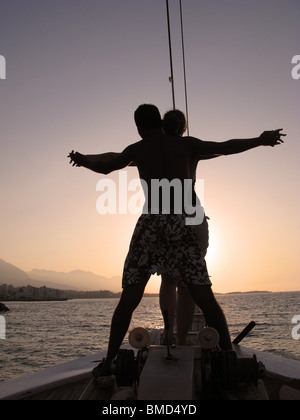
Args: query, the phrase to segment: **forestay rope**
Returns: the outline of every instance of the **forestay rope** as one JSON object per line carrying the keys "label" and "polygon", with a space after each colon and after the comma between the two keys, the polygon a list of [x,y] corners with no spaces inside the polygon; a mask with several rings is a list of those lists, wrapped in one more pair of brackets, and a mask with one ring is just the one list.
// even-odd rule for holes
{"label": "forestay rope", "polygon": [[182,2],[183,1],[179,0],[180,8],[181,31],[182,47],[183,68],[184,78],[185,101],[186,112],[187,128],[187,133],[189,137],[189,127],[188,102],[187,87],[186,68],[185,52],[184,37],[183,18],[182,6]]}
{"label": "forestay rope", "polygon": [[171,75],[169,79],[170,83],[171,81],[172,89],[172,93],[173,109],[177,108],[176,107],[175,102],[175,94],[174,83],[173,64],[172,46],[171,35],[170,22],[169,5],[169,1],[167,0],[166,1],[167,16],[168,30],[169,49],[170,61],[170,67]]}
{"label": "forestay rope", "polygon": [[[185,102],[185,106],[186,118],[188,127],[187,129],[187,133],[189,136],[189,124],[188,101],[187,86],[186,67],[185,50],[184,39],[183,16],[182,0],[179,0],[180,15],[181,35],[181,42],[182,54],[183,68],[184,82]],[[177,108],[176,107],[175,100],[175,90],[174,81],[173,62],[172,45],[171,34],[170,19],[169,6],[169,1],[167,0],[166,1],[167,18],[168,30],[169,48],[170,62],[170,67],[171,75],[169,79],[171,83],[172,87],[172,95],[173,109]]]}

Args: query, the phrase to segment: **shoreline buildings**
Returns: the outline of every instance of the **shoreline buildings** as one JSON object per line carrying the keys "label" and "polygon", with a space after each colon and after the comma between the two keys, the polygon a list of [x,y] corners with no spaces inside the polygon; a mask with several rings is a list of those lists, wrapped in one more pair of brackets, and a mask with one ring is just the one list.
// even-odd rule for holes
{"label": "shoreline buildings", "polygon": [[57,289],[49,288],[45,286],[39,287],[34,287],[29,285],[25,286],[17,287],[11,285],[3,284],[0,287],[0,299],[5,301],[10,300],[66,300],[65,295],[65,291]]}

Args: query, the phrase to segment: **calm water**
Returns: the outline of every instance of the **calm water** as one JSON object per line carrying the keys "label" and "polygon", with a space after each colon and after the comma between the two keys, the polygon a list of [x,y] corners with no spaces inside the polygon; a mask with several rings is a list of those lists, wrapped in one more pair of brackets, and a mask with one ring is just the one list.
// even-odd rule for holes
{"label": "calm water", "polygon": [[[106,349],[108,340],[111,317],[118,300],[114,299],[91,299],[89,300],[72,300],[64,302],[10,302],[6,305],[12,310],[5,315],[6,327],[6,340],[0,340],[0,381],[36,371],[42,368],[47,367]],[[300,292],[292,293],[262,293],[250,294],[216,295],[226,315],[230,331],[233,338],[242,330],[249,321],[253,320],[258,324],[251,334],[243,341],[243,345],[300,360],[300,340],[294,340],[291,335],[293,327],[292,321],[293,315],[300,315]],[[161,328],[163,324],[158,303],[158,298],[144,298],[142,302],[134,314],[131,327],[142,326],[146,328]]]}

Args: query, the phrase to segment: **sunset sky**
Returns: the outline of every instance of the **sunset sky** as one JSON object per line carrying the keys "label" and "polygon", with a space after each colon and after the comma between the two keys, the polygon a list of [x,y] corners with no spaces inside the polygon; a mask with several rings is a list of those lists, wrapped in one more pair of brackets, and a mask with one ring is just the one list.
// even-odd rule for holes
{"label": "sunset sky", "polygon": [[[133,119],[134,110],[142,103],[154,103],[163,114],[172,107],[166,9],[165,0],[0,0],[0,54],[6,59],[6,80],[0,80],[0,186],[1,195],[0,218],[0,258],[26,271],[36,268],[67,272],[76,269],[87,270],[106,277],[121,276],[130,240],[138,215],[99,215],[95,209],[100,192],[95,189],[98,181],[105,177],[82,168],[73,168],[68,163],[67,155],[72,149],[88,154],[122,150],[129,144],[139,140]],[[199,164],[196,177],[204,180],[204,205],[210,220],[210,246],[207,260],[214,291],[219,292],[258,290],[284,291],[300,289],[300,195],[300,121],[299,117],[300,81],[292,79],[292,58],[300,53],[300,0],[182,0],[184,24],[190,124],[190,134],[201,139],[218,141],[259,136],[265,130],[283,128],[287,135],[284,145],[273,148],[261,147],[243,154],[207,161]],[[170,0],[171,24],[174,58],[176,106],[184,111],[183,78],[178,0]],[[161,278],[153,276],[146,290],[153,292],[158,290]],[[137,178],[136,167],[127,170],[129,180]],[[107,176],[118,183],[119,173]],[[122,285],[114,283],[110,289],[119,290]]]}

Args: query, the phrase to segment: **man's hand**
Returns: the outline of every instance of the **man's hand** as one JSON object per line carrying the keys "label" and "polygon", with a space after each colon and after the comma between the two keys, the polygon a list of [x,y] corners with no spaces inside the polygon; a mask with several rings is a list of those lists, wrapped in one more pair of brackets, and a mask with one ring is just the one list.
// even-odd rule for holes
{"label": "man's hand", "polygon": [[71,166],[75,166],[79,167],[83,165],[84,157],[85,156],[77,152],[73,152],[75,151],[73,149],[72,151],[68,156],[68,157],[70,160],[70,162],[69,163],[73,165]]}
{"label": "man's hand", "polygon": [[282,136],[286,136],[286,134],[281,133],[282,129],[278,129],[276,130],[270,131],[266,131],[261,134],[260,138],[263,144],[261,145],[274,147],[275,145],[279,145],[285,142],[281,139]]}

